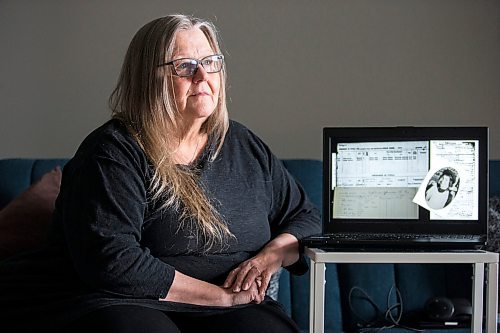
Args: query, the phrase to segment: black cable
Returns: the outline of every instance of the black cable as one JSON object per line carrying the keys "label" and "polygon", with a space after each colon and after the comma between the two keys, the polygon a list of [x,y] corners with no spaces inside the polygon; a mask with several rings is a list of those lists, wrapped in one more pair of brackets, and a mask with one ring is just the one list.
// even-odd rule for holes
{"label": "black cable", "polygon": [[356,287],[352,287],[349,293],[348,300],[348,304],[352,314],[360,321],[363,322],[363,326],[366,327],[372,327],[379,320],[370,321],[366,320],[360,315],[357,312],[354,308],[352,303],[352,299],[354,291],[357,291],[361,293],[364,297],[373,307],[376,312],[376,317],[379,317],[382,312],[380,308],[378,306],[368,294],[364,290],[360,288],[355,286]]}
{"label": "black cable", "polygon": [[[406,326],[400,323],[403,315],[403,303],[401,294],[398,288],[393,284],[387,295],[387,308],[384,312],[380,308],[368,294],[368,293],[361,288],[356,286],[352,287],[349,293],[348,300],[349,307],[353,315],[359,321],[358,326],[360,326],[359,332],[363,333],[371,331],[380,332],[389,328],[399,327],[405,329],[418,332],[423,332],[424,330],[419,329]],[[359,292],[368,303],[373,307],[376,312],[376,316],[374,320],[369,321],[363,318],[354,308],[352,300],[354,291]],[[391,297],[395,289],[396,295],[396,303],[391,306]],[[384,326],[378,327],[373,327],[381,323]],[[392,314],[395,309],[397,311],[396,315]]]}

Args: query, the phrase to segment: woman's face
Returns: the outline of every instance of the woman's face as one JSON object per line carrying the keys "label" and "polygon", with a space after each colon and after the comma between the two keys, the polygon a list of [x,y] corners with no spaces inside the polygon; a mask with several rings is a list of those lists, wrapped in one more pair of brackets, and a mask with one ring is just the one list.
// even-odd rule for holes
{"label": "woman's face", "polygon": [[445,190],[449,188],[450,186],[451,180],[449,176],[447,175],[442,175],[438,181],[439,188],[442,190]]}
{"label": "woman's face", "polygon": [[[192,124],[198,122],[203,123],[214,111],[218,103],[219,92],[220,88],[220,73],[207,73],[200,64],[195,74],[190,77],[185,77],[173,76],[173,92],[176,105],[185,122]],[[190,58],[198,60],[215,53],[212,49],[208,40],[200,29],[196,28],[186,30],[182,30],[178,32],[176,37],[172,59],[167,59],[167,61],[183,58]]]}

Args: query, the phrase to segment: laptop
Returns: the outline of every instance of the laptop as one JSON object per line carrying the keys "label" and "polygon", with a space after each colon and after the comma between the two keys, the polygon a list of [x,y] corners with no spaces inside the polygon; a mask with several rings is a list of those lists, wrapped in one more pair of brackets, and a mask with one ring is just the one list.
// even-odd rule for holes
{"label": "laptop", "polygon": [[380,249],[385,250],[420,249],[425,250],[480,249],[487,243],[488,189],[488,127],[328,127],[323,130],[323,212],[322,234],[303,239],[302,244],[309,247],[333,249]]}

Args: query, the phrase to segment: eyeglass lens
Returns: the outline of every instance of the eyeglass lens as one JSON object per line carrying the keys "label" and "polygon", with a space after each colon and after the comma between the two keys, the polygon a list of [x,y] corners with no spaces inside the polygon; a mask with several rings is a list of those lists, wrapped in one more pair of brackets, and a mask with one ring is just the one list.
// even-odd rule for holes
{"label": "eyeglass lens", "polygon": [[214,73],[218,72],[222,69],[223,59],[223,55],[212,55],[204,58],[200,60],[192,59],[187,58],[175,60],[172,62],[174,69],[177,75],[182,76],[190,76],[194,75],[198,67],[198,64],[201,64],[207,73]]}

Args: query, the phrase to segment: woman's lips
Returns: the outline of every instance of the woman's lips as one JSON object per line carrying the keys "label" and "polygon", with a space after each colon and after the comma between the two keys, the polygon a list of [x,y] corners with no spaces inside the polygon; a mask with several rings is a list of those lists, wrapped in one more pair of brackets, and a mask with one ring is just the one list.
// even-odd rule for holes
{"label": "woman's lips", "polygon": [[195,92],[190,95],[192,96],[208,96],[209,94],[205,92],[201,91],[202,92]]}

